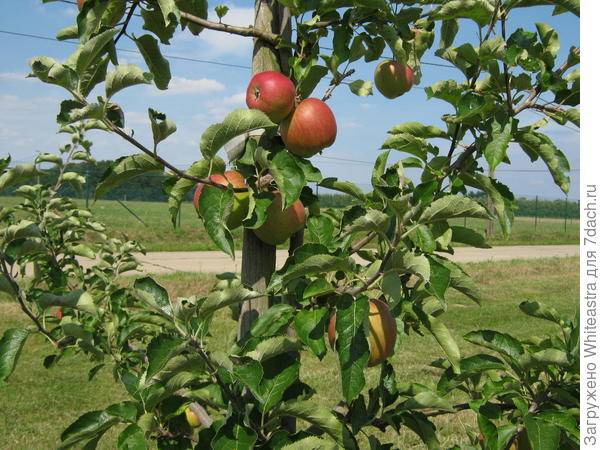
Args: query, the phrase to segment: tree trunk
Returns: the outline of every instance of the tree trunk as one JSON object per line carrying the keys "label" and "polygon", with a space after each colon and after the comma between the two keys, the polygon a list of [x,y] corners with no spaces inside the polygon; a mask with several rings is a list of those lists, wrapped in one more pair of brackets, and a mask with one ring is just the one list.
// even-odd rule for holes
{"label": "tree trunk", "polygon": [[[243,239],[242,272],[241,276],[243,284],[258,290],[265,290],[271,275],[275,270],[276,254],[276,248],[264,243],[256,237],[252,230],[244,229]],[[273,0],[255,0],[255,28],[269,31],[280,34],[285,38],[291,34],[291,28],[288,10],[280,6]],[[252,65],[253,74],[269,70],[287,73],[289,53],[278,50],[271,45],[255,38]],[[269,297],[244,302],[241,307],[238,331],[238,338],[245,336],[249,331],[252,323],[255,318],[269,307]]]}

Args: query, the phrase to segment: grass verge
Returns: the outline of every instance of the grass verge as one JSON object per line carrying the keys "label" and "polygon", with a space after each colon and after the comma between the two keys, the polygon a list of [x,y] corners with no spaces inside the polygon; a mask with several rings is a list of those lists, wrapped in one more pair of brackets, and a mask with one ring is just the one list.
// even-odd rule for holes
{"label": "grass verge", "polygon": [[[61,431],[84,412],[103,407],[125,398],[123,390],[113,382],[110,368],[103,369],[92,382],[87,382],[87,372],[94,365],[79,356],[65,358],[53,369],[45,369],[42,364],[43,357],[49,354],[50,347],[43,339],[36,337],[27,342],[17,368],[6,386],[0,388],[0,449],[12,449],[55,448]],[[548,259],[465,264],[465,268],[481,287],[485,301],[481,307],[461,296],[453,294],[448,297],[449,310],[442,318],[457,340],[464,355],[475,352],[475,347],[459,338],[473,329],[491,328],[521,337],[546,334],[554,329],[551,323],[527,317],[519,311],[518,304],[524,300],[536,300],[552,306],[562,313],[573,315],[578,307],[579,265],[577,258]],[[443,355],[432,337],[412,335],[403,338],[396,353],[392,359],[399,381],[415,381],[432,385],[439,375],[438,370],[428,366],[429,362]],[[322,362],[307,354],[302,355],[306,363],[302,365],[301,378],[321,393],[314,400],[332,406],[340,397],[339,369],[334,352],[329,352]],[[476,429],[474,417],[468,413],[437,417],[436,423],[439,430],[443,449],[466,440],[466,430]],[[205,293],[212,282],[212,277],[200,274],[175,274],[157,277],[173,297]],[[214,322],[214,334],[209,346],[224,348],[235,339],[235,324],[224,311]],[[12,302],[0,301],[0,335],[7,328],[28,324],[24,316]],[[395,448],[421,448],[418,438],[407,430],[399,436],[388,435]],[[115,430],[103,438],[98,448],[114,448],[116,435]],[[369,383],[376,382],[379,370],[371,367],[367,375]]]}

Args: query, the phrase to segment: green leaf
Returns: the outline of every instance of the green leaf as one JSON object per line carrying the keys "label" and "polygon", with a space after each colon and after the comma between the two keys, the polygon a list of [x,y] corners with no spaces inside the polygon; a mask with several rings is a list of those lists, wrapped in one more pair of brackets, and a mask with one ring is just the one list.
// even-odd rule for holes
{"label": "green leaf", "polygon": [[448,138],[447,133],[437,127],[429,125],[425,125],[419,122],[407,122],[400,124],[393,127],[387,132],[390,134],[408,134],[420,138],[428,139],[429,138]]}
{"label": "green leaf", "polygon": [[336,319],[335,327],[337,336],[336,345],[340,364],[343,395],[348,404],[357,398],[365,385],[365,379],[364,372],[368,362],[370,353],[365,326],[369,311],[368,297],[363,296],[356,300],[347,294],[337,300]]}
{"label": "green leaf", "polygon": [[456,36],[459,30],[458,20],[454,19],[443,20],[440,33],[440,49],[445,49],[450,47],[453,43]]}
{"label": "green leaf", "polygon": [[158,143],[166,139],[167,137],[176,132],[177,128],[175,123],[172,120],[168,119],[166,115],[151,108],[149,108],[148,113],[151,123],[152,135],[153,133],[154,146],[157,147]]}
{"label": "green leaf", "polygon": [[316,309],[299,311],[296,316],[294,322],[295,329],[300,340],[311,349],[312,352],[321,360],[326,352],[325,335],[328,324],[328,309],[324,307]]}
{"label": "green leaf", "polygon": [[466,18],[474,20],[480,27],[490,23],[494,10],[493,4],[487,0],[451,0],[446,2],[431,13],[431,18],[438,20],[445,20],[461,18]]}
{"label": "green leaf", "polygon": [[562,429],[577,439],[579,439],[580,434],[578,421],[573,415],[566,411],[561,411],[548,410],[539,412],[535,416],[537,420],[541,420],[548,423],[556,426]]}
{"label": "green leaf", "polygon": [[95,196],[96,200],[111,189],[139,175],[151,172],[161,172],[164,170],[163,165],[147,154],[136,154],[119,158],[107,169],[101,177],[96,187]]}
{"label": "green leaf", "polygon": [[354,184],[350,182],[344,181],[338,181],[338,179],[333,177],[329,177],[322,180],[319,184],[319,186],[329,189],[338,191],[352,196],[362,201],[366,201],[366,197],[359,187]]}
{"label": "green leaf", "polygon": [[570,170],[570,166],[568,160],[563,153],[559,150],[548,136],[534,131],[522,132],[517,134],[516,138],[523,149],[528,153],[539,156],[546,164],[553,178],[555,183],[563,192],[568,193],[570,185],[570,178],[566,175]]}
{"label": "green leaf", "polygon": [[408,236],[415,245],[422,251],[426,253],[432,253],[436,248],[436,243],[433,235],[428,227],[424,225],[419,225],[411,231]]}
{"label": "green leaf", "polygon": [[272,128],[277,126],[261,111],[252,109],[236,109],[227,116],[223,122],[212,125],[206,129],[201,138],[200,143],[200,149],[203,155],[210,160],[218,151],[224,145],[232,139],[238,136],[251,131],[264,128]]}
{"label": "green leaf", "polygon": [[329,440],[324,439],[317,436],[309,436],[296,441],[281,447],[281,450],[336,450],[340,448],[333,442]]}
{"label": "green leaf", "polygon": [[524,424],[527,431],[527,437],[532,450],[554,450],[559,448],[560,438],[560,429],[554,425],[545,421],[539,420],[534,416],[528,415],[524,419]]}
{"label": "green leaf", "polygon": [[318,243],[327,246],[332,242],[336,233],[335,226],[332,219],[330,217],[323,215],[317,216],[310,216],[307,221],[307,228],[310,238],[310,242]]}
{"label": "green leaf", "polygon": [[163,15],[165,24],[168,25],[179,23],[180,19],[180,12],[176,4],[175,0],[157,0],[161,11]]}
{"label": "green leaf", "polygon": [[536,301],[524,301],[518,307],[526,314],[530,316],[550,321],[562,326],[564,326],[567,321],[555,308],[547,306],[543,304]]}
{"label": "green leaf", "polygon": [[1,191],[11,186],[16,184],[20,184],[42,173],[43,172],[38,171],[35,165],[31,164],[19,164],[0,175],[0,191]]}
{"label": "green leaf", "polygon": [[473,247],[480,248],[492,248],[486,241],[485,237],[471,228],[460,226],[451,226],[452,232],[452,242],[460,243],[468,245]]}
{"label": "green leaf", "polygon": [[426,223],[453,218],[466,217],[488,219],[489,215],[485,208],[480,204],[471,198],[455,195],[447,195],[433,202],[425,210],[421,216],[420,221]]}
{"label": "green leaf", "polygon": [[393,134],[388,138],[385,141],[381,146],[382,149],[392,149],[407,153],[414,155],[423,160],[427,160],[427,142],[423,139],[407,133],[402,134]]}
{"label": "green leaf", "polygon": [[464,339],[473,344],[481,346],[505,355],[511,358],[516,359],[525,352],[520,341],[510,335],[492,330],[479,330],[467,333],[464,337]]}
{"label": "green leaf", "polygon": [[300,370],[299,354],[295,352],[286,352],[262,362],[263,370],[263,378],[259,386],[258,392],[260,399],[262,399],[260,407],[261,411],[270,411],[281,402],[287,389],[297,382]]}
{"label": "green leaf", "polygon": [[300,342],[293,340],[286,336],[276,336],[264,340],[259,343],[254,350],[248,352],[246,356],[262,363],[283,354],[287,354],[291,352],[297,352],[302,347]]}
{"label": "green leaf", "polygon": [[273,177],[282,196],[283,204],[283,209],[287,209],[299,199],[302,190],[306,182],[305,176],[304,172],[297,162],[295,157],[286,151],[279,151],[269,163],[269,170]]}
{"label": "green leaf", "polygon": [[454,411],[454,409],[451,402],[439,396],[431,391],[423,391],[416,394],[415,396],[408,399],[400,405],[402,409],[411,410],[415,410],[433,408],[448,411]]}
{"label": "green leaf", "polygon": [[61,441],[59,449],[65,449],[71,447],[75,444],[100,436],[114,425],[119,422],[118,418],[109,414],[105,411],[92,411],[82,415],[65,430],[61,435]]}
{"label": "green leaf", "polygon": [[495,180],[480,173],[477,173],[473,176],[463,172],[462,177],[466,184],[482,190],[487,194],[492,203],[494,210],[502,229],[504,236],[508,237],[511,232],[513,217],[513,203],[514,199],[511,192],[503,185]]}
{"label": "green leaf", "polygon": [[226,220],[230,213],[233,203],[234,192],[230,189],[221,189],[213,186],[205,185],[199,201],[199,213],[203,220],[205,228],[210,237],[217,247],[234,259],[235,255],[234,241],[232,236],[226,225]]}
{"label": "green leaf", "polygon": [[327,75],[328,71],[327,67],[320,65],[312,65],[304,75],[298,80],[297,87],[297,91],[299,96],[304,99],[310,96],[310,95],[324,76]]}
{"label": "green leaf", "polygon": [[431,272],[429,260],[423,255],[417,255],[414,253],[401,249],[392,254],[385,267],[386,272],[392,270],[401,273],[411,273],[417,275],[426,282],[430,281]]}
{"label": "green leaf", "polygon": [[150,277],[143,277],[145,278],[140,278],[135,281],[133,287],[141,296],[143,300],[159,309],[164,310],[170,309],[171,305],[167,290]]}
{"label": "green leaf", "polygon": [[147,34],[135,39],[134,40],[145,62],[153,76],[154,83],[158,89],[163,90],[167,89],[171,78],[171,74],[169,61],[162,56],[157,40],[153,37]]}
{"label": "green leaf", "polygon": [[461,374],[475,374],[491,370],[504,370],[506,366],[500,359],[486,354],[478,354],[461,359],[460,364]]}
{"label": "green leaf", "polygon": [[563,8],[579,17],[580,15],[580,0],[508,0],[506,7],[508,8],[527,7],[545,5],[552,5]]}
{"label": "green leaf", "polygon": [[119,91],[128,87],[140,84],[150,84],[153,79],[153,74],[145,72],[140,68],[134,65],[130,64],[128,65],[120,65],[116,67],[116,69],[109,73],[106,78],[106,97],[110,98]]}
{"label": "green leaf", "polygon": [[62,64],[53,59],[44,56],[32,58],[29,62],[32,72],[31,76],[37,77],[37,78],[46,83],[58,85],[72,92],[77,91],[78,80],[78,76],[74,69]]}
{"label": "green leaf", "polygon": [[79,38],[77,25],[70,25],[58,31],[56,35],[56,39],[60,41],[67,40],[75,40]]}
{"label": "green leaf", "polygon": [[148,380],[162,370],[169,361],[183,350],[183,346],[180,339],[166,335],[159,335],[153,339],[148,346],[146,354],[148,361],[148,367],[146,373],[146,379]]}
{"label": "green leaf", "polygon": [[229,11],[229,7],[228,6],[223,4],[224,5],[219,5],[215,6],[215,12],[220,21],[228,12]]}
{"label": "green leaf", "polygon": [[288,258],[285,265],[279,270],[272,275],[268,288],[269,291],[277,291],[292,280],[305,276],[316,275],[322,275],[328,272],[340,270],[350,272],[354,270],[355,262],[349,257],[329,255],[325,246],[318,244],[304,244],[295,251],[292,257]]}
{"label": "green leaf", "polygon": [[495,124],[490,141],[484,148],[483,153],[489,166],[490,173],[493,173],[497,166],[504,161],[512,135],[512,122],[509,122],[503,125]]}
{"label": "green leaf", "polygon": [[418,435],[425,444],[429,450],[439,450],[442,448],[437,438],[435,426],[422,414],[408,413],[402,413],[400,416],[402,423]]}
{"label": "green leaf", "polygon": [[98,57],[109,42],[112,42],[113,37],[117,34],[118,30],[114,29],[109,29],[93,37],[80,47],[75,54],[76,55],[71,65],[67,60],[67,65],[70,65],[74,68],[80,77],[82,76],[89,66],[96,62]]}
{"label": "green leaf", "polygon": [[146,450],[147,448],[145,436],[144,432],[137,424],[131,424],[122,431],[119,435],[117,443],[117,450]]}
{"label": "green leaf", "polygon": [[30,333],[27,329],[21,329],[12,328],[5,331],[1,340],[0,341],[0,386],[2,386],[14,370],[26,340]]}
{"label": "green leaf", "polygon": [[346,225],[342,231],[346,235],[358,232],[368,232],[373,231],[379,233],[385,233],[389,226],[389,216],[383,212],[375,209],[367,209],[366,211],[350,223]]}
{"label": "green leaf", "polygon": [[428,314],[419,308],[414,307],[415,312],[425,327],[429,330],[443,350],[453,367],[456,374],[460,374],[460,350],[453,337],[443,322],[435,317]]}
{"label": "green leaf", "polygon": [[265,295],[258,292],[246,289],[240,285],[223,289],[216,290],[210,293],[206,299],[201,305],[198,311],[198,315],[205,316],[210,314],[224,307],[252,299],[259,298]]}
{"label": "green leaf", "polygon": [[7,294],[12,297],[13,297],[17,294],[16,293],[13,286],[9,281],[4,274],[0,274],[0,292],[3,292]]}
{"label": "green leaf", "polygon": [[295,308],[287,304],[283,303],[274,305],[258,317],[256,319],[252,325],[250,332],[251,335],[257,337],[272,336],[278,333],[283,327],[288,325],[292,319],[295,311]]}
{"label": "green leaf", "polygon": [[254,445],[257,439],[257,435],[253,430],[246,427],[242,419],[232,415],[227,420],[224,425],[220,427],[211,442],[211,448],[215,450],[250,450],[254,448]]}
{"label": "green leaf", "polygon": [[[292,416],[307,422],[323,431],[331,437],[342,448],[351,449],[356,448],[352,438],[344,424],[327,408],[317,403],[310,401],[290,401],[280,405],[273,413],[279,416]],[[308,447],[298,447],[304,449]]]}
{"label": "green leaf", "polygon": [[358,96],[369,96],[373,94],[373,89],[371,80],[355,80],[348,85],[352,93]]}
{"label": "green leaf", "polygon": [[[187,193],[197,185],[195,181],[184,178],[179,178],[172,187],[168,190],[168,203],[172,224],[175,226],[181,205],[184,200]],[[209,174],[212,168],[212,173],[223,173],[225,170],[225,163],[220,157],[215,157],[212,161],[204,160],[194,162],[185,172],[189,175],[199,178],[206,178]]]}

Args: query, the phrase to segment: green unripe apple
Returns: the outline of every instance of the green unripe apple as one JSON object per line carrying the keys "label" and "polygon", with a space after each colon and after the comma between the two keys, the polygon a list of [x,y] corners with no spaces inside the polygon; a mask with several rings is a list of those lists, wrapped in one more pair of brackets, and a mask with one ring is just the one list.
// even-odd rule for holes
{"label": "green unripe apple", "polygon": [[387,98],[392,99],[399,97],[410,90],[414,83],[414,74],[412,69],[408,66],[395,61],[388,60],[380,63],[375,70],[375,84],[378,90]]}
{"label": "green unripe apple", "polygon": [[193,412],[191,408],[189,406],[185,411],[186,419],[191,428],[197,428],[201,426],[202,424],[197,414]]}
{"label": "green unripe apple", "polygon": [[[243,219],[247,216],[249,208],[249,191],[243,192],[235,192],[234,195],[232,208],[226,222],[228,229],[232,230],[242,225]],[[246,188],[247,185],[242,174],[236,171],[227,171],[222,174],[213,174],[208,178],[214,182],[227,187],[230,183],[233,188]],[[193,202],[196,209],[199,210],[199,203],[205,184],[199,183],[196,189]]]}
{"label": "green unripe apple", "polygon": [[255,235],[261,240],[266,243],[273,246],[284,243],[291,235],[304,227],[305,221],[305,214],[304,205],[298,200],[288,208],[282,211],[282,198],[279,192],[275,190],[273,200],[267,209],[267,218],[262,226],[254,230]]}

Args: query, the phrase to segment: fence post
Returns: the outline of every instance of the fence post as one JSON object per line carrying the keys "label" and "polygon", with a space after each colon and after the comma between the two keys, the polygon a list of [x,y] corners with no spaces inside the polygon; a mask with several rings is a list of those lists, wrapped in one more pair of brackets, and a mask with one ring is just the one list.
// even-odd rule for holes
{"label": "fence post", "polygon": [[565,234],[567,231],[567,225],[568,207],[568,196],[565,196],[565,206],[564,229]]}
{"label": "fence post", "polygon": [[534,222],[534,230],[537,231],[538,213],[538,197],[536,194],[535,203],[535,210],[534,217],[535,215]]}

